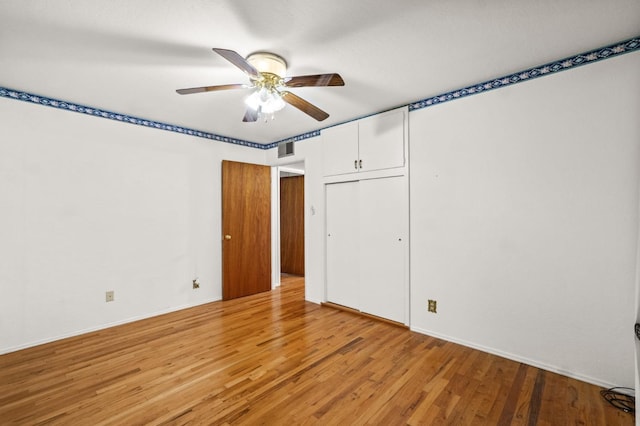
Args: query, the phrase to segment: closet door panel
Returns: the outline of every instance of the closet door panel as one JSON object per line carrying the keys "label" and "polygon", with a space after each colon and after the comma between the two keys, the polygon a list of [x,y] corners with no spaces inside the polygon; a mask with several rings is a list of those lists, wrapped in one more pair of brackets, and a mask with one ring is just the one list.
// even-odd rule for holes
{"label": "closet door panel", "polygon": [[405,233],[408,220],[405,207],[405,179],[401,177],[385,178],[360,181],[359,191],[360,199],[360,275],[361,300],[360,308],[363,312],[404,323],[406,306],[405,251],[407,240]]}
{"label": "closet door panel", "polygon": [[326,256],[327,268],[326,273],[327,293],[327,301],[355,309],[360,309],[359,269],[358,265],[359,261],[358,188],[358,181],[326,185],[326,221],[327,225],[326,250]]}

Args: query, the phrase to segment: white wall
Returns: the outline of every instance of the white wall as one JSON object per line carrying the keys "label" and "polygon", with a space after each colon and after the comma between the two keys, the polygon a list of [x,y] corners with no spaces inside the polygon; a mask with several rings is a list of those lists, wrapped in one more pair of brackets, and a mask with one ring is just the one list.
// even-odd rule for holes
{"label": "white wall", "polygon": [[[411,325],[414,330],[441,337],[603,385],[634,386],[635,269],[638,232],[638,201],[640,162],[640,54],[635,53],[539,79],[413,112],[410,116],[411,256]],[[427,313],[427,299],[437,299],[438,314]]]}
{"label": "white wall", "polygon": [[[0,353],[140,318],[221,299],[220,160],[227,159],[264,164],[267,155],[264,151],[121,123],[0,98],[0,115],[3,121],[0,145]],[[105,303],[106,290],[115,290],[115,302]],[[199,277],[200,290],[193,290],[191,280]]]}

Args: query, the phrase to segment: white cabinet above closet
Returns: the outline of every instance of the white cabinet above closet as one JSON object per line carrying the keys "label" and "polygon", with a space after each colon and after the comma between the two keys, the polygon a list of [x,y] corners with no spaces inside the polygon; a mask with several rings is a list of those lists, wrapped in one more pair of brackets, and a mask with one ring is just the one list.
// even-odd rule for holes
{"label": "white cabinet above closet", "polygon": [[330,176],[404,167],[406,159],[405,153],[406,147],[405,135],[407,110],[403,108],[383,113],[352,122],[322,130],[324,176]]}
{"label": "white cabinet above closet", "polygon": [[326,129],[321,131],[323,148],[323,153],[324,175],[328,176],[358,172],[358,122],[351,122],[349,123]]}

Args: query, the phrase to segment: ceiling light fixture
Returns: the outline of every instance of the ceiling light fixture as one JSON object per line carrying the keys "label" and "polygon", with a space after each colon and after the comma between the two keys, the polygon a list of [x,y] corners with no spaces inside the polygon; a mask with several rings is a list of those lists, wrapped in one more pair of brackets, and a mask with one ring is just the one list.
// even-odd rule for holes
{"label": "ceiling light fixture", "polygon": [[318,121],[322,121],[328,118],[329,114],[313,104],[287,90],[288,88],[311,87],[344,86],[344,81],[340,75],[335,73],[284,77],[288,68],[286,62],[281,56],[265,52],[257,52],[245,58],[232,50],[220,48],[214,48],[212,50],[243,71],[250,78],[250,84],[227,84],[186,88],[176,90],[177,93],[182,95],[236,89],[253,89],[252,93],[245,101],[249,107],[246,110],[242,122],[254,122],[270,113],[272,118],[274,114],[288,104],[294,107]]}
{"label": "ceiling light fixture", "polygon": [[272,53],[258,52],[247,56],[246,61],[259,71],[261,75],[259,79],[254,82],[255,88],[253,92],[245,99],[245,104],[262,118],[266,121],[269,114],[274,119],[274,113],[284,108],[286,104],[282,98],[283,94],[279,90],[284,87],[283,78],[286,74],[287,65],[285,60],[281,57]]}

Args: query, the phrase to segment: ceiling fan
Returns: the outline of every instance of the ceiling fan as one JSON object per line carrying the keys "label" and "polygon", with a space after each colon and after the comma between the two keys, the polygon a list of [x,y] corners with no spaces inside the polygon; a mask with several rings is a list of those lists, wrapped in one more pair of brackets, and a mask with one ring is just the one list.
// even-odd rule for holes
{"label": "ceiling fan", "polygon": [[286,90],[288,88],[330,86],[344,86],[344,82],[341,76],[337,73],[285,77],[287,64],[283,58],[272,53],[264,52],[253,53],[245,59],[233,50],[214,48],[212,50],[220,55],[247,74],[250,80],[250,84],[230,84],[179,89],[175,91],[181,95],[214,91],[248,88],[256,90],[244,101],[248,107],[242,122],[255,122],[261,117],[273,116],[275,112],[284,108],[285,104],[291,105],[319,121],[325,120],[329,114],[302,98]]}

